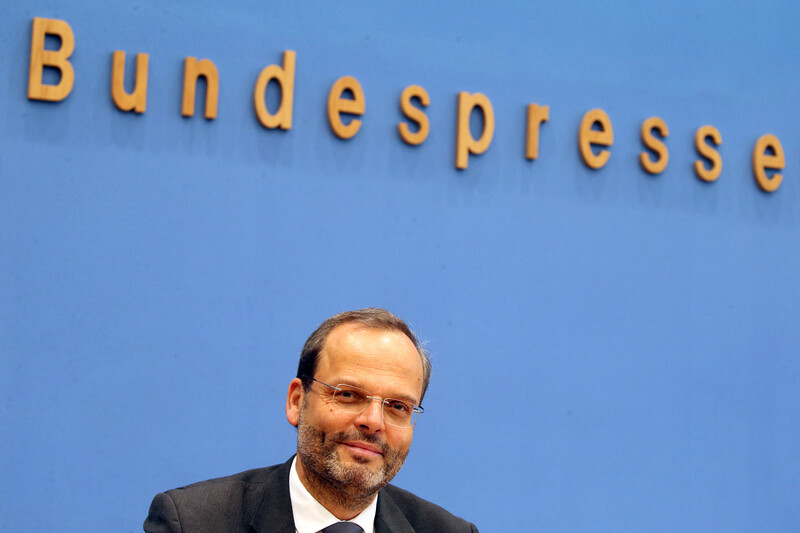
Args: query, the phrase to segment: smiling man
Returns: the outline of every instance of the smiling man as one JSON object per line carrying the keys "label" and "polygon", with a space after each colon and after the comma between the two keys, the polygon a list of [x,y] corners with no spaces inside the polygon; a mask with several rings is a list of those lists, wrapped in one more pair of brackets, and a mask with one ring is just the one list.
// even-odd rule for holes
{"label": "smiling man", "polygon": [[477,532],[475,526],[408,492],[388,484],[402,466],[410,448],[415,424],[430,377],[430,360],[412,332],[404,322],[386,310],[372,308],[338,314],[322,323],[306,342],[301,353],[297,376],[289,384],[285,410],[288,422],[298,428],[297,455],[283,464],[195,484],[156,495],[144,525],[145,532],[203,532],[365,533],[412,532],[422,533]]}

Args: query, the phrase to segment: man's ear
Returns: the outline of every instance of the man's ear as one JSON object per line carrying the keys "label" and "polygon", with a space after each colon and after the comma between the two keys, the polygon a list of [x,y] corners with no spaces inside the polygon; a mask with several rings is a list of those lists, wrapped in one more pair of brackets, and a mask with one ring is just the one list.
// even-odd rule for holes
{"label": "man's ear", "polygon": [[297,426],[299,422],[299,415],[303,397],[303,387],[302,382],[299,378],[295,378],[290,382],[287,394],[286,407],[286,413],[287,419],[292,426]]}

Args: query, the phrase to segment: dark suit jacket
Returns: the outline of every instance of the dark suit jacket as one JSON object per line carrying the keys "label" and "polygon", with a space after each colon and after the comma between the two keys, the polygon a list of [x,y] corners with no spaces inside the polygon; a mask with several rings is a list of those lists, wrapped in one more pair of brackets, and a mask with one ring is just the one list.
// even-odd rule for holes
{"label": "dark suit jacket", "polygon": [[[291,464],[291,459],[285,464],[243,472],[235,475],[206,481],[158,494],[153,501],[143,527],[146,533],[232,533],[236,532],[279,533],[294,533],[295,529],[289,492],[289,476]],[[376,533],[456,533],[477,532],[475,526],[433,504],[390,484],[379,491],[375,524]]]}

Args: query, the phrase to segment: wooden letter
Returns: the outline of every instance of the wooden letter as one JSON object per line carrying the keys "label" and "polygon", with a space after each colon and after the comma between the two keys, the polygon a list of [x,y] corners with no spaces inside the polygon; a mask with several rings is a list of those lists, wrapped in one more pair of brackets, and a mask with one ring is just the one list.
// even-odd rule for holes
{"label": "wooden letter", "polygon": [[[74,83],[74,70],[72,65],[68,60],[74,50],[75,42],[73,33],[69,24],[61,20],[35,17],[33,20],[29,71],[28,98],[33,100],[60,101],[66,98],[71,91]],[[43,67],[51,67],[59,70],[61,77],[57,85],[42,84]],[[61,46],[59,50],[45,50],[45,38],[47,34],[58,36],[61,40]]]}
{"label": "wooden letter", "polygon": [[530,160],[537,159],[539,154],[539,135],[541,123],[549,120],[549,106],[540,106],[536,104],[529,104],[527,108],[527,128],[526,151],[526,158]]}
{"label": "wooden letter", "polygon": [[705,142],[709,136],[715,145],[720,145],[722,142],[720,133],[714,126],[707,125],[699,128],[696,133],[695,138],[695,145],[697,152],[711,163],[711,167],[706,169],[703,163],[699,160],[694,162],[694,168],[697,175],[700,179],[709,182],[715,181],[720,175],[722,168],[722,160],[720,154]]}
{"label": "wooden letter", "polygon": [[[779,173],[775,173],[770,179],[766,174],[765,169],[770,169],[781,170],[785,168],[785,158],[781,143],[775,135],[767,134],[760,137],[756,142],[753,153],[753,170],[755,179],[759,187],[766,192],[774,192],[780,186],[783,176]],[[768,148],[772,150],[774,155],[765,153]]]}
{"label": "wooden letter", "polygon": [[186,117],[194,116],[196,86],[198,78],[202,75],[206,80],[205,119],[213,119],[217,117],[218,98],[219,88],[219,77],[218,72],[213,62],[207,59],[203,59],[199,61],[194,57],[186,57],[184,65],[184,76],[182,106],[182,115]]}
{"label": "wooden letter", "polygon": [[430,131],[430,125],[427,115],[421,110],[415,107],[411,103],[411,99],[415,97],[419,99],[421,106],[426,107],[430,104],[430,99],[426,90],[420,86],[416,85],[412,85],[405,88],[400,97],[400,106],[403,114],[417,124],[417,133],[412,133],[409,128],[408,123],[404,122],[398,123],[398,129],[400,137],[407,143],[413,145],[419,145],[425,141]]}
{"label": "wooden letter", "polygon": [[[341,119],[341,113],[349,113],[361,116],[365,111],[365,101],[363,91],[359,83],[354,77],[349,76],[345,76],[338,79],[333,85],[328,96],[327,107],[329,123],[334,133],[339,137],[343,139],[349,139],[356,135],[360,128],[361,124],[361,120],[353,118],[346,126]],[[351,90],[353,99],[343,98],[343,92],[347,90]]]}
{"label": "wooden letter", "polygon": [[657,117],[651,117],[644,121],[641,128],[641,137],[643,144],[657,155],[657,159],[654,162],[646,151],[639,154],[639,160],[642,167],[645,171],[651,174],[658,174],[664,171],[668,163],[669,157],[668,149],[664,142],[653,135],[653,130],[656,130],[662,138],[666,138],[669,134],[668,128],[663,120]]}
{"label": "wooden letter", "polygon": [[[607,162],[610,156],[610,151],[606,150],[600,150],[596,156],[592,150],[592,144],[596,144],[604,146],[611,146],[613,143],[613,132],[612,125],[608,116],[602,109],[594,109],[587,112],[582,119],[579,130],[579,146],[581,155],[583,160],[586,165],[593,169],[598,169],[604,166]],[[594,124],[598,124],[601,128],[598,130],[592,129]]]}
{"label": "wooden letter", "polygon": [[[253,95],[254,107],[259,122],[266,128],[273,129],[278,127],[284,130],[290,130],[292,125],[293,102],[296,56],[294,51],[286,50],[283,55],[283,68],[276,65],[269,65],[262,70],[257,79]],[[275,79],[281,87],[281,102],[277,111],[273,116],[266,107],[265,94],[269,81]]]}
{"label": "wooden letter", "polygon": [[[480,93],[470,94],[463,91],[458,94],[458,106],[456,152],[456,169],[467,169],[469,154],[479,155],[487,150],[492,140],[495,127],[495,118],[491,103],[487,97]],[[470,116],[474,108],[480,109],[483,115],[484,127],[480,137],[477,141],[472,137],[470,126]]]}
{"label": "wooden letter", "polygon": [[116,51],[113,53],[112,70],[111,91],[113,100],[116,106],[123,111],[133,111],[137,113],[144,113],[146,109],[149,55],[142,53],[136,55],[136,74],[135,78],[134,89],[132,93],[127,93],[124,88],[125,66],[125,51]]}

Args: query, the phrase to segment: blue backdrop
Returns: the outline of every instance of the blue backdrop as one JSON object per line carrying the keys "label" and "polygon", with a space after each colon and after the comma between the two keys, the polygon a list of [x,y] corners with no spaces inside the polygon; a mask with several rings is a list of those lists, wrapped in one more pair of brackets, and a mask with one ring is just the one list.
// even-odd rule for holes
{"label": "blue backdrop", "polygon": [[[295,433],[283,416],[284,397],[303,341],[324,317],[351,308],[383,305],[411,322],[433,354],[434,374],[408,462],[395,483],[474,521],[483,531],[800,531],[800,251],[800,129],[799,124],[800,4],[793,2],[497,2],[311,3],[174,1],[82,2],[33,1],[0,3],[0,528],[4,531],[139,531],[153,494],[168,488],[285,460],[294,451]],[[75,33],[75,87],[62,103],[34,102],[26,97],[33,17],[64,19]],[[280,62],[284,49],[297,51],[293,128],[289,131],[265,130],[253,114],[252,90],[261,68]],[[497,125],[491,147],[464,171],[454,169],[458,91],[484,92],[493,104]],[[183,61],[187,55],[214,60],[220,75],[219,116],[214,120],[180,117]],[[142,115],[117,111],[110,97],[111,53],[126,50],[130,77],[135,52],[151,54],[147,111]],[[331,83],[345,74],[359,79],[367,102],[360,133],[347,142],[332,135],[324,110]],[[603,108],[613,121],[615,140],[607,166],[591,171],[580,160],[576,135],[582,115],[591,108]],[[767,132],[779,136],[787,155],[783,185],[771,195],[760,191],[752,178],[751,153],[756,139]],[[429,92],[430,137],[419,147],[408,146],[397,136],[400,92],[415,83]],[[641,122],[659,115],[669,126],[670,165],[660,176],[646,174],[638,164]],[[706,123],[720,129],[723,172],[715,183],[701,182],[693,172],[695,130]],[[550,106],[550,120],[541,127],[539,160],[525,160],[525,108],[530,102]]]}

